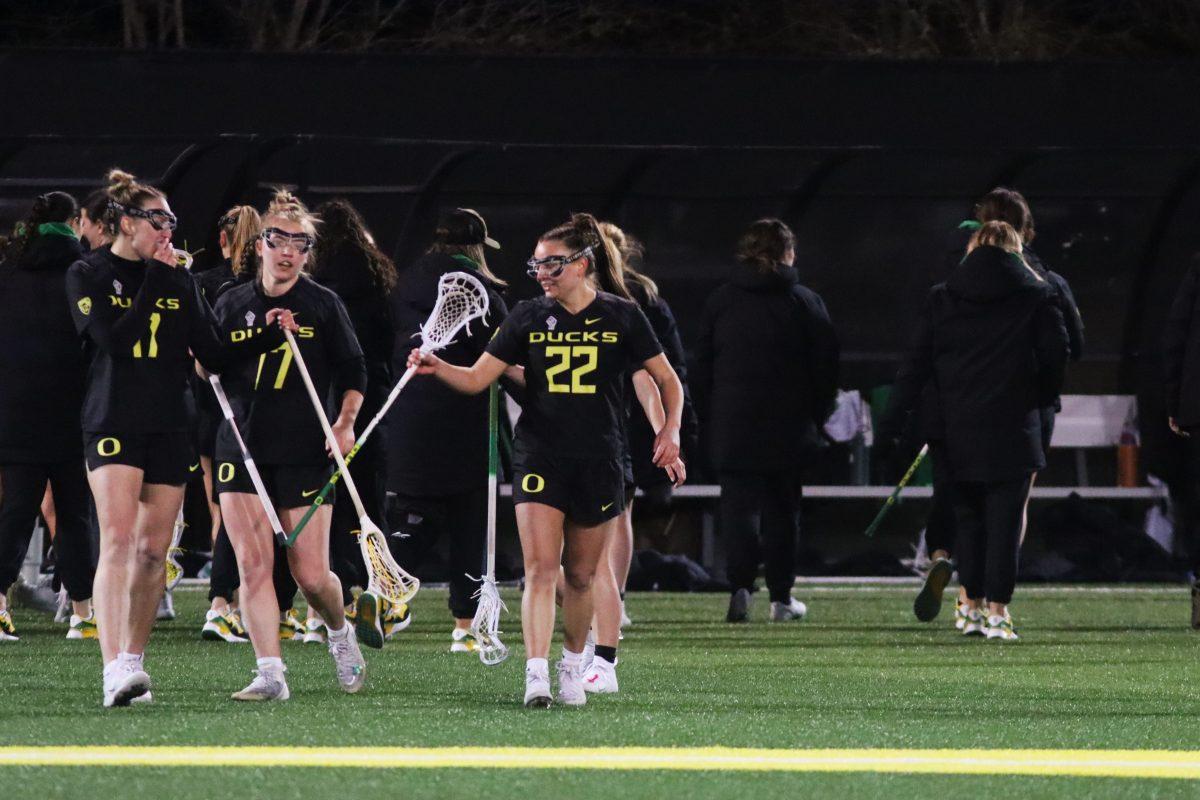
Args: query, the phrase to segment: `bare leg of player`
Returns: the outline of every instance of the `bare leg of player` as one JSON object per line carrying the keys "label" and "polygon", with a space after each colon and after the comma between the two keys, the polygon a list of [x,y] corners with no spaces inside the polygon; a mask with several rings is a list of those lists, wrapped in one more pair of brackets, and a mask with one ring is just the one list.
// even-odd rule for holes
{"label": "bare leg of player", "polygon": [[521,503],[516,505],[516,514],[525,570],[525,585],[522,601],[522,629],[527,658],[548,659],[555,618],[555,584],[558,577],[563,545],[564,513],[554,508],[540,503]]}
{"label": "bare leg of player", "polygon": [[236,556],[241,582],[240,594],[242,618],[256,656],[260,659],[281,657],[278,622],[279,612],[273,584],[274,544],[273,534],[259,499],[256,494],[240,493],[224,493],[219,496],[222,516]]}
{"label": "bare leg of player", "polygon": [[[330,630],[339,630],[345,627],[345,610],[342,604],[342,589],[340,581],[330,568],[329,555],[329,534],[333,507],[325,505],[320,507],[288,552],[289,566],[298,586],[311,607],[320,615]],[[286,531],[291,531],[309,509],[305,508],[280,509],[280,521]]]}
{"label": "bare leg of player", "polygon": [[107,666],[117,658],[123,637],[124,623],[128,616],[129,567],[132,557],[143,471],[131,466],[112,464],[88,471],[88,481],[96,503],[100,529],[100,545],[93,592],[95,602],[97,629],[103,661]]}
{"label": "bare leg of player", "polygon": [[154,624],[159,603],[165,590],[165,562],[172,539],[176,521],[184,496],[184,487],[158,484],[143,484],[139,503],[135,528],[135,539],[129,577],[129,606],[123,648],[126,652],[138,655],[143,654]]}

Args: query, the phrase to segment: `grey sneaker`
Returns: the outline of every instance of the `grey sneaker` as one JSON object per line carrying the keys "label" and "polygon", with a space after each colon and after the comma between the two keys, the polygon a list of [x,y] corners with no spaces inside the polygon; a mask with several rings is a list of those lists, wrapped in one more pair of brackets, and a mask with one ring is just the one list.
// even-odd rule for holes
{"label": "grey sneaker", "polygon": [[176,616],[173,603],[172,591],[168,590],[164,592],[156,613],[156,620],[174,620]]}
{"label": "grey sneaker", "polygon": [[365,681],[366,669],[365,661],[358,644],[352,627],[345,638],[338,640],[331,635],[327,637],[329,651],[334,659],[338,683],[343,690],[348,693],[357,693]]}
{"label": "grey sneaker", "polygon": [[731,596],[727,613],[726,621],[732,623],[748,622],[751,599],[751,595],[749,591],[743,588],[734,592]]}
{"label": "grey sneaker", "polygon": [[231,695],[232,700],[241,701],[259,702],[266,701],[281,701],[289,699],[290,692],[284,676],[284,670],[255,670],[255,677],[247,687]]}
{"label": "grey sneaker", "polygon": [[564,661],[559,661],[556,666],[559,688],[557,698],[561,704],[569,706],[581,706],[586,704],[587,698],[579,665],[568,666]]}
{"label": "grey sneaker", "polygon": [[771,602],[770,609],[770,620],[773,622],[779,622],[795,620],[802,620],[806,616],[807,608],[804,603],[789,596],[788,602]]}

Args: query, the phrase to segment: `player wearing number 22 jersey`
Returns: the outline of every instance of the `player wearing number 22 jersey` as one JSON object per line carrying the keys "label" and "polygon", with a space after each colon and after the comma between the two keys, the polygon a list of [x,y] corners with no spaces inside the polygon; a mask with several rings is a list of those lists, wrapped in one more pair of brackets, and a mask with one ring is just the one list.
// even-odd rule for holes
{"label": "player wearing number 22 jersey", "polygon": [[623,430],[625,376],[663,351],[644,313],[633,302],[599,291],[593,301],[577,314],[571,314],[558,302],[548,296],[518,303],[486,349],[488,353],[505,363],[525,366],[526,397],[514,436],[514,502],[540,502],[558,509],[578,525],[597,525],[618,515],[624,508],[623,458],[625,447]]}
{"label": "player wearing number 22 jersey", "polygon": [[82,419],[88,469],[115,462],[143,469],[145,483],[184,485],[192,459],[187,392],[194,356],[207,368],[218,373],[240,359],[249,358],[284,341],[277,325],[256,340],[235,343],[218,340],[212,312],[188,270],[157,262],[125,259],[104,248],[71,265],[67,275],[68,298],[77,330],[85,337],[91,356]]}
{"label": "player wearing number 22 jersey", "polygon": [[[332,464],[325,450],[325,436],[286,342],[222,375],[222,380],[248,448],[262,472],[269,493],[279,506],[290,508],[307,506],[332,473]],[[247,282],[223,293],[215,308],[221,339],[234,344],[264,336],[264,318],[270,308],[292,309],[299,331],[294,335],[319,396],[324,399],[328,418],[335,419],[345,391],[365,391],[366,371],[363,354],[344,305],[335,293],[301,275],[291,289],[278,296],[267,296],[260,280]],[[215,453],[216,471],[215,492],[255,493],[242,461],[241,452],[226,420],[219,427]]]}

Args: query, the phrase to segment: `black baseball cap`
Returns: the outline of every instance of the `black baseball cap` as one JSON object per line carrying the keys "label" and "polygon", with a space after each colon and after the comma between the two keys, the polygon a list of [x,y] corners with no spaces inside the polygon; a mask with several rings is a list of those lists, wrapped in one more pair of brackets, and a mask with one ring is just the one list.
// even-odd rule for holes
{"label": "black baseball cap", "polygon": [[473,209],[461,208],[456,208],[443,216],[438,225],[438,237],[447,244],[467,245],[482,244],[494,249],[500,249],[500,244],[489,236],[486,223],[482,216]]}

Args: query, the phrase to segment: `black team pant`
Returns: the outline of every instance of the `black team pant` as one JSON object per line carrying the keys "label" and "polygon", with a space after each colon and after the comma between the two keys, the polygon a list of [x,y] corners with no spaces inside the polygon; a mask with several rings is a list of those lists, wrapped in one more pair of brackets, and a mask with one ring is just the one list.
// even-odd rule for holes
{"label": "black team pant", "polygon": [[800,510],[802,495],[801,473],[798,469],[764,472],[722,472],[719,476],[721,490],[719,517],[726,550],[727,576],[731,591],[742,589],[753,591],[759,565],[763,563],[767,587],[772,602],[788,602],[795,579],[796,548],[801,525]]}
{"label": "black team pant", "polygon": [[394,554],[402,565],[407,558],[416,564],[423,560],[420,555],[432,549],[440,542],[444,542],[447,550],[449,593],[448,606],[455,619],[473,619],[479,601],[473,596],[481,584],[466,576],[481,577],[486,566],[487,487],[452,495],[422,497],[398,495],[397,504],[400,510],[399,524],[401,531],[412,537],[404,543],[403,552]]}
{"label": "black team pant", "polygon": [[12,464],[0,466],[0,591],[6,592],[18,576],[48,482],[52,490],[57,520],[54,545],[57,572],[71,599],[76,602],[91,598],[95,567],[90,526],[90,494],[83,458],[45,464]]}
{"label": "black team pant", "polygon": [[929,457],[931,462],[933,480],[931,504],[926,524],[925,536],[926,550],[929,555],[939,550],[944,551],[952,556],[954,554],[955,532],[953,497],[953,482],[948,472],[944,447],[939,443],[930,443]]}
{"label": "black team pant", "polygon": [[959,579],[969,598],[1004,604],[1011,602],[1016,580],[1025,504],[1031,487],[1032,475],[1018,480],[991,483],[959,482],[954,485],[954,507],[958,534],[956,552]]}

